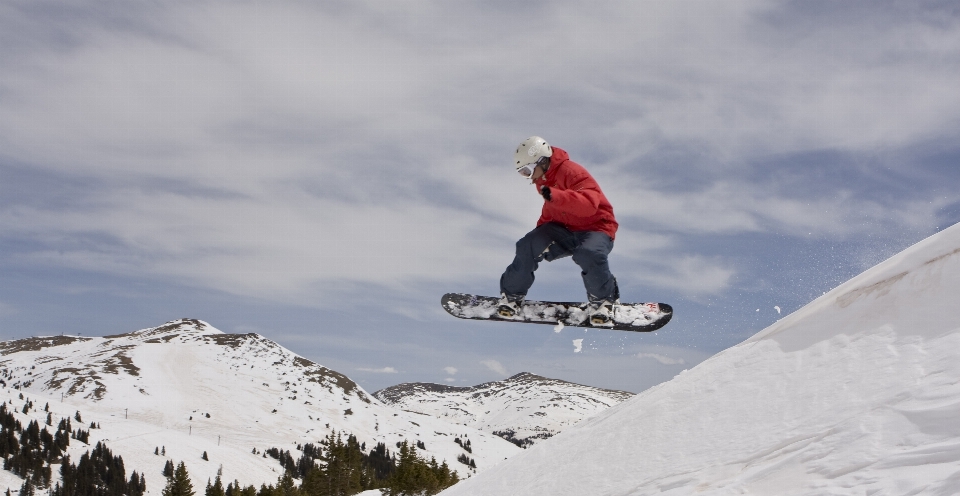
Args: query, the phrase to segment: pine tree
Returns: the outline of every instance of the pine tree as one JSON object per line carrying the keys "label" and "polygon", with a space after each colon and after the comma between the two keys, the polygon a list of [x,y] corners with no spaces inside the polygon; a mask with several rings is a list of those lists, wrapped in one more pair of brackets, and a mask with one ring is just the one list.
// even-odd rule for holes
{"label": "pine tree", "polygon": [[363,489],[361,482],[361,463],[362,455],[355,437],[349,435],[347,443],[344,443],[340,434],[335,437],[332,433],[326,439],[326,460],[325,473],[327,480],[328,494],[335,496],[355,494]]}
{"label": "pine tree", "polygon": [[[390,475],[395,469],[394,458],[386,447],[384,443],[381,442],[363,458],[365,465],[373,472],[372,477],[383,480],[388,479]],[[370,486],[369,488],[377,486]]]}
{"label": "pine tree", "polygon": [[145,490],[145,481],[142,475],[138,475],[137,471],[133,471],[133,472],[127,486],[130,496],[141,496]]}
{"label": "pine tree", "polygon": [[405,440],[400,446],[396,469],[390,477],[388,484],[388,492],[389,496],[426,495],[433,495],[454,484],[459,480],[455,473],[450,470],[446,463],[439,466],[434,458],[428,463],[417,454],[415,449]]}
{"label": "pine tree", "polygon": [[30,479],[26,479],[20,489],[19,496],[35,496],[35,488]]}
{"label": "pine tree", "polygon": [[177,466],[172,477],[168,481],[167,485],[162,492],[162,496],[195,496],[194,490],[184,463],[181,461]]}
{"label": "pine tree", "polygon": [[[459,482],[459,478],[457,474],[451,470],[445,461],[437,468],[436,472],[441,488],[447,488]],[[432,462],[435,467],[436,462],[435,458]]]}
{"label": "pine tree", "polygon": [[[345,443],[342,436],[331,434],[317,446],[309,444],[298,448],[304,452],[299,461],[295,463],[296,471],[287,473],[300,474],[303,481],[300,487],[300,494],[311,496],[338,496],[355,494],[363,490],[380,487],[381,483],[375,476],[373,469],[364,465],[364,457],[360,445],[355,436],[349,435]],[[282,482],[278,488],[281,492],[285,491]],[[320,466],[316,465],[315,459],[323,462]]]}
{"label": "pine tree", "polygon": [[422,460],[417,455],[415,450],[406,440],[400,444],[396,470],[391,476],[388,487],[390,496],[422,494],[436,494],[439,490],[439,483]]}
{"label": "pine tree", "polygon": [[225,491],[222,482],[221,477],[218,475],[212,485],[208,480],[208,484],[205,492],[205,496],[225,496]]}
{"label": "pine tree", "polygon": [[284,475],[279,478],[277,486],[274,492],[275,496],[297,496],[299,492],[290,473],[285,471]]}

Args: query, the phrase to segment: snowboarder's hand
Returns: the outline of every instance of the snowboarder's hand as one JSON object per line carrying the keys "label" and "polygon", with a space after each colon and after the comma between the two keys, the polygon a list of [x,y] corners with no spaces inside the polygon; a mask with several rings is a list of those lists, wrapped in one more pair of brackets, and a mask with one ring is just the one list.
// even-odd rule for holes
{"label": "snowboarder's hand", "polygon": [[546,202],[547,201],[551,201],[551,191],[549,187],[547,186],[542,186],[540,190],[541,195],[542,195]]}

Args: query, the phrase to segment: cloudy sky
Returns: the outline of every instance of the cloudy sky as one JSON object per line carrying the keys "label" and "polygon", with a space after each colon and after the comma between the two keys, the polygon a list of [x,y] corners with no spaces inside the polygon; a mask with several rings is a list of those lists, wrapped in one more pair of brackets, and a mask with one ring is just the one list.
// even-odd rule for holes
{"label": "cloudy sky", "polygon": [[[597,386],[639,391],[665,380],[747,337],[882,259],[960,220],[960,12],[954,2],[713,1],[693,2],[342,1],[304,2],[58,2],[7,0],[0,3],[0,340],[47,334],[103,335],[151,327],[179,317],[201,318],[226,332],[256,332],[346,374],[371,391],[407,380],[472,385],[526,371]],[[673,323],[654,335],[455,320],[438,306],[443,292],[497,293],[500,273],[511,260],[514,242],[536,224],[542,199],[510,166],[518,142],[536,133],[591,170],[613,204],[621,225],[611,262],[625,301],[667,301],[677,310]],[[565,259],[542,267],[530,299],[584,299],[578,268]]]}

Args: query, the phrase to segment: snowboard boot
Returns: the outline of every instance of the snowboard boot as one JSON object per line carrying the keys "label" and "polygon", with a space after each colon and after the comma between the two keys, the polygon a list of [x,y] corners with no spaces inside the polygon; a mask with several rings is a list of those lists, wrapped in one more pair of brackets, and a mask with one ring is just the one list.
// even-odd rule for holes
{"label": "snowboard boot", "polygon": [[501,292],[501,297],[498,303],[497,313],[501,318],[510,319],[514,319],[518,317],[520,312],[520,307],[523,301],[523,296],[509,296]]}
{"label": "snowboard boot", "polygon": [[589,307],[589,318],[591,325],[598,326],[609,326],[613,325],[614,311],[614,306],[620,302],[618,301],[613,302],[605,300],[591,303]]}

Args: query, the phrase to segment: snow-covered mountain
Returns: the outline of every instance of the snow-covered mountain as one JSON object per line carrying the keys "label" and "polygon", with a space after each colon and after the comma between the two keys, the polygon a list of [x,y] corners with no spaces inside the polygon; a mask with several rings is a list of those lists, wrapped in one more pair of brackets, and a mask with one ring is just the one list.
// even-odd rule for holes
{"label": "snow-covered mountain", "polygon": [[[125,461],[128,473],[134,470],[147,474],[147,493],[159,494],[164,481],[160,474],[166,460],[184,461],[196,486],[202,488],[222,465],[223,479],[244,484],[275,483],[282,470],[276,461],[262,456],[263,451],[273,447],[293,451],[299,443],[317,443],[331,432],[348,432],[370,447],[383,441],[391,450],[398,441],[423,442],[425,456],[445,460],[464,477],[474,472],[456,460],[465,451],[454,439],[468,439],[479,472],[522,450],[503,439],[465,426],[455,426],[427,415],[405,412],[383,404],[345,376],[308,360],[257,334],[225,334],[202,321],[185,319],[122,335],[83,338],[68,336],[39,337],[0,343],[0,397],[25,425],[33,418],[45,423],[47,403],[54,421],[82,412],[83,427],[94,421],[100,428],[90,430],[90,445],[102,440]],[[0,485],[18,489],[22,481],[9,473],[0,471]],[[71,448],[77,456],[89,448],[76,442]],[[20,406],[31,400],[35,409],[23,414]],[[156,447],[166,447],[166,458],[154,454]],[[206,450],[209,462],[200,458]]]}
{"label": "snow-covered mountain", "polygon": [[529,373],[521,373],[505,380],[486,383],[472,387],[457,387],[428,383],[407,383],[389,387],[373,393],[375,397],[385,403],[407,411],[430,415],[445,421],[470,427],[510,439],[519,445],[528,446],[539,440],[546,439],[577,423],[633,396],[630,392],[602,389],[544,377]]}
{"label": "snow-covered mountain", "polygon": [[845,283],[739,345],[729,349],[666,382],[593,417],[483,473],[448,489],[444,495],[547,495],[744,494],[763,495],[892,494],[960,495],[960,225],[956,225],[923,241]]}

